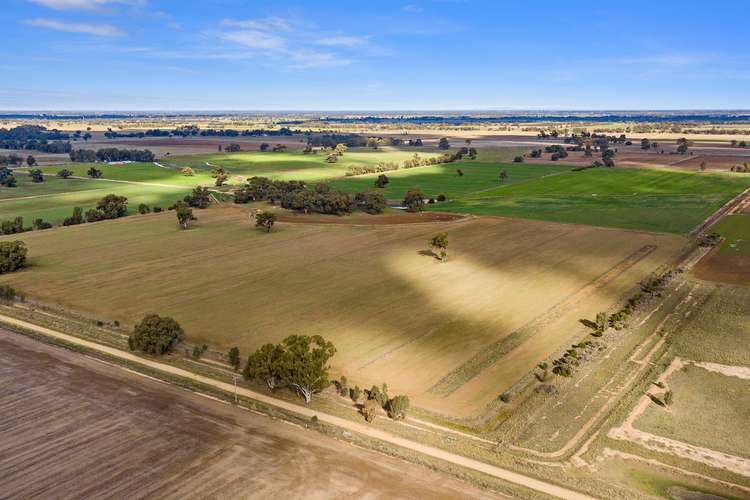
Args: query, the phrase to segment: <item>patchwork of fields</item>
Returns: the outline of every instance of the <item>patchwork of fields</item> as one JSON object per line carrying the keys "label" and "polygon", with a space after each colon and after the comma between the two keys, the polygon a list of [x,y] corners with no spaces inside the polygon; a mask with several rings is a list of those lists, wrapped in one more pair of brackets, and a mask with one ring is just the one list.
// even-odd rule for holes
{"label": "patchwork of fields", "polygon": [[[23,238],[30,250],[29,268],[1,278],[34,298],[57,303],[100,319],[117,320],[128,326],[150,311],[175,317],[185,328],[189,339],[222,350],[238,345],[244,354],[266,342],[276,342],[291,333],[320,334],[333,341],[339,351],[333,362],[336,372],[363,386],[381,381],[413,398],[420,405],[458,416],[478,411],[555,350],[580,334],[578,319],[610,307],[646,275],[672,259],[685,242],[681,237],[520,220],[482,219],[389,226],[318,225],[281,223],[273,234],[260,233],[250,227],[245,208],[236,206],[199,211],[195,229],[181,231],[170,212],[25,234]],[[449,262],[442,264],[424,253],[428,237],[439,231],[447,231],[451,242]],[[485,371],[462,368],[490,346],[496,354]],[[458,370],[448,390],[436,391],[435,386]]]}

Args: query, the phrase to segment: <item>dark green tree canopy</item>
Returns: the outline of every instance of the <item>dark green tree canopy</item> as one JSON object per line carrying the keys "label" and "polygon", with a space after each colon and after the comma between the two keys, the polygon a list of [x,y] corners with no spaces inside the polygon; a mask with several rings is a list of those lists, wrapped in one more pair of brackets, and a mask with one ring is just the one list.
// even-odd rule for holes
{"label": "dark green tree canopy", "polygon": [[169,317],[161,317],[155,314],[149,314],[144,317],[140,323],[136,325],[133,332],[128,340],[129,346],[131,350],[139,350],[151,354],[162,355],[171,351],[175,345],[183,339],[184,332],[180,325],[173,319]]}

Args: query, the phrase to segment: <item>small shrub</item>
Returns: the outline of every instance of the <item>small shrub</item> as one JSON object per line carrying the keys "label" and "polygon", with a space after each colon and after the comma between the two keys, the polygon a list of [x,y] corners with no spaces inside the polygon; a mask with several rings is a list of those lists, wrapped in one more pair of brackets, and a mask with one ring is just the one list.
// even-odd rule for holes
{"label": "small shrub", "polygon": [[147,214],[151,212],[151,208],[146,204],[145,203],[141,203],[138,207],[138,212],[141,214]]}
{"label": "small shrub", "polygon": [[7,302],[12,302],[15,300],[17,293],[15,289],[7,285],[0,285],[0,300]]}
{"label": "small shrub", "polygon": [[673,392],[669,389],[664,395],[663,400],[664,404],[668,406],[672,404],[673,402]]}
{"label": "small shrub", "polygon": [[356,402],[360,399],[362,392],[358,385],[354,385],[356,386],[350,389],[350,394],[349,394],[352,401]]}
{"label": "small shrub", "polygon": [[404,395],[398,395],[388,401],[386,409],[391,419],[398,420],[404,419],[409,408],[410,403],[408,397]]}
{"label": "small shrub", "polygon": [[446,196],[443,194],[439,194],[436,199],[438,202],[442,202],[446,201]]}
{"label": "small shrub", "polygon": [[509,403],[511,400],[511,396],[509,392],[505,392],[499,396],[499,398],[502,402],[506,403]]}
{"label": "small shrub", "polygon": [[362,408],[362,413],[365,419],[368,423],[373,421],[377,415],[379,408],[378,402],[373,399],[368,399],[364,404]]}

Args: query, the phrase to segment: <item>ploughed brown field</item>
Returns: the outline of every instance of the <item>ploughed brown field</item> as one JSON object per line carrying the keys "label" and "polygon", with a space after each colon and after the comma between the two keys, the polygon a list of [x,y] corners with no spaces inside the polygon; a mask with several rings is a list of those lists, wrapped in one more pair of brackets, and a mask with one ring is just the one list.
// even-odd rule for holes
{"label": "ploughed brown field", "polygon": [[346,498],[495,498],[492,494],[407,462],[353,447],[325,436],[213,401],[167,384],[157,382],[62,349],[52,347],[0,329],[0,406],[3,416],[0,429],[0,498],[308,498],[317,499]]}

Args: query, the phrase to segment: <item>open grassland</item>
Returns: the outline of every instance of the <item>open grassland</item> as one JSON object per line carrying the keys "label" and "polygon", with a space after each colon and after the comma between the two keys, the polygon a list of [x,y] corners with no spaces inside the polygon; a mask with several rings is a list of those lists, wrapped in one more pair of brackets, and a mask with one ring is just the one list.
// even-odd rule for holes
{"label": "open grassland", "polygon": [[[164,160],[163,164],[182,168],[188,166],[198,171],[208,171],[217,166],[225,168],[231,175],[244,177],[261,176],[281,180],[319,181],[326,179],[345,176],[348,167],[373,166],[380,162],[394,162],[400,164],[413,156],[414,152],[385,148],[377,150],[358,148],[349,150],[339,157],[337,163],[327,163],[325,151],[314,154],[305,154],[300,151],[270,152],[244,152],[174,157]],[[420,157],[425,158],[438,155],[436,153],[420,153]]]}
{"label": "open grassland", "polygon": [[[578,319],[608,308],[649,272],[673,258],[685,242],[681,237],[528,221],[490,218],[420,224],[360,226],[280,223],[271,235],[250,228],[245,207],[229,207],[197,211],[198,220],[193,230],[180,230],[172,213],[146,215],[22,235],[30,249],[29,268],[1,278],[32,297],[84,312],[90,316],[131,325],[149,311],[174,317],[185,327],[189,340],[224,350],[237,344],[245,355],[265,342],[275,342],[292,333],[320,334],[333,341],[339,351],[334,360],[335,371],[362,385],[387,382],[394,392],[406,393],[423,406],[455,415],[473,415],[579,332]],[[449,261],[441,264],[424,252],[427,239],[440,230],[449,232]],[[437,393],[431,389],[451,374],[448,390]],[[477,365],[474,360],[492,346],[492,355]]]}
{"label": "open grassland", "polygon": [[86,210],[94,207],[101,198],[111,193],[127,197],[129,204],[128,213],[137,213],[138,204],[159,205],[165,208],[186,195],[189,191],[188,187],[146,185],[111,182],[103,180],[76,179],[70,178],[65,180],[48,176],[43,183],[31,183],[27,175],[17,174],[18,188],[0,188],[0,220],[12,219],[19,216],[23,217],[26,225],[30,225],[34,219],[41,218],[48,222],[58,224],[66,217],[72,214],[74,207],[80,207]]}
{"label": "open grassland", "polygon": [[616,168],[612,169],[600,168],[545,177],[516,185],[501,186],[430,207],[429,209],[466,213],[540,219],[552,221],[686,234],[717,209],[750,185],[750,177],[715,174]]}
{"label": "open grassland", "polygon": [[711,229],[725,238],[720,248],[722,254],[745,256],[750,258],[750,214],[737,214],[727,216]]}
{"label": "open grassland", "polygon": [[55,348],[2,329],[0,333],[0,380],[4,381],[0,401],[3,410],[3,438],[0,444],[0,481],[3,498],[218,498],[385,498],[497,498],[492,493],[395,458],[358,448],[295,426],[281,425],[275,420],[211,400],[170,385],[151,380],[67,350]]}
{"label": "open grassland", "polygon": [[[403,200],[405,193],[411,188],[420,188],[427,198],[434,198],[441,194],[445,195],[449,200],[496,188],[500,185],[499,176],[501,170],[506,170],[508,178],[504,183],[511,185],[528,181],[552,174],[569,171],[569,167],[550,165],[529,165],[476,160],[462,160],[454,163],[394,171],[385,173],[390,180],[385,189],[376,189],[390,200]],[[331,184],[339,189],[351,192],[356,192],[374,189],[378,173],[335,180]],[[458,169],[462,170],[463,176],[457,174]]]}
{"label": "open grassland", "polygon": [[74,176],[86,178],[88,170],[93,167],[102,172],[101,179],[169,185],[188,187],[193,187],[199,185],[213,185],[215,180],[211,178],[209,171],[196,171],[194,176],[185,176],[177,168],[164,168],[148,162],[136,162],[132,163],[111,164],[101,163],[74,163],[62,166],[46,167],[42,168],[48,180],[56,175],[58,171],[64,168],[72,171]]}
{"label": "open grassland", "polygon": [[750,310],[747,305],[750,301],[750,288],[741,286],[719,285],[712,285],[710,294],[699,303],[679,332],[670,339],[674,352],[680,357],[694,361],[718,363],[728,365],[738,365],[750,367]]}
{"label": "open grassland", "polygon": [[668,388],[674,392],[674,402],[666,408],[653,404],[635,422],[636,428],[656,435],[737,456],[750,458],[750,386],[750,380],[711,371],[692,365],[686,365],[678,372],[671,375],[667,381]]}

